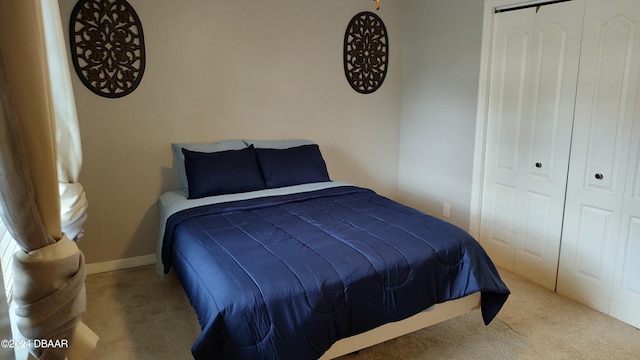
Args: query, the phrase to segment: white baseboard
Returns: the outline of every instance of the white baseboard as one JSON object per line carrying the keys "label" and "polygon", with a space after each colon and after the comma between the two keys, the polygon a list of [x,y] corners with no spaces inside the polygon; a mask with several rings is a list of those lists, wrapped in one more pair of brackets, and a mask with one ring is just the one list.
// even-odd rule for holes
{"label": "white baseboard", "polygon": [[137,257],[127,258],[104,262],[87,264],[86,266],[87,274],[88,275],[107,272],[126,269],[155,264],[156,262],[156,256],[154,253],[149,255],[139,256]]}

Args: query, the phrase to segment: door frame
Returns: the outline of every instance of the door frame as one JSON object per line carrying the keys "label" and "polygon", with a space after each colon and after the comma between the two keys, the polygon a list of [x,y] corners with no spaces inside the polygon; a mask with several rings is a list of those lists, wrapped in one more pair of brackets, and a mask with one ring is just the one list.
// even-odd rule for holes
{"label": "door frame", "polygon": [[551,2],[550,0],[484,0],[483,22],[479,78],[475,138],[472,177],[472,183],[470,207],[470,216],[469,231],[472,236],[480,240],[481,215],[484,180],[485,153],[486,143],[486,132],[488,120],[489,91],[491,74],[490,72],[492,59],[493,33],[496,9],[525,6],[532,6],[538,4],[543,4]]}

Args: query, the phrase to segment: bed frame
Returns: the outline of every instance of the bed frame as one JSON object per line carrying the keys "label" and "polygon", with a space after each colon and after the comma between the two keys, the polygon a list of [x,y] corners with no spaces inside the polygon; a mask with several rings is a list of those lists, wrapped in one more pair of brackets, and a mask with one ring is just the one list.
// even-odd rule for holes
{"label": "bed frame", "polygon": [[404,320],[386,324],[366,332],[343,339],[335,343],[328,351],[324,353],[320,360],[324,360],[333,359],[386,341],[427,327],[464,314],[480,308],[480,291],[462,298],[435,305],[428,309]]}

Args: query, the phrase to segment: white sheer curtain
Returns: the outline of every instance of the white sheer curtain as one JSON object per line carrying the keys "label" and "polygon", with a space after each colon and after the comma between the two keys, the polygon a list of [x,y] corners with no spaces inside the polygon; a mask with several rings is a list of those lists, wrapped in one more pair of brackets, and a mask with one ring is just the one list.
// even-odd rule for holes
{"label": "white sheer curtain", "polygon": [[62,230],[69,239],[77,239],[83,236],[82,228],[87,216],[87,200],[82,186],[78,181],[82,163],[82,151],[74,96],[71,81],[66,47],[59,7],[57,0],[41,0],[49,74],[51,99],[56,127],[57,157],[57,167],[60,197],[60,205]]}

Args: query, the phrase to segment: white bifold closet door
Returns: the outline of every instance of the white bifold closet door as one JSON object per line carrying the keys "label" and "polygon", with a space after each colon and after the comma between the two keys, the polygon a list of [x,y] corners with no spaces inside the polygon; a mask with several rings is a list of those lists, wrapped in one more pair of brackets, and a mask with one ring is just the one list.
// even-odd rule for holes
{"label": "white bifold closet door", "polygon": [[558,281],[558,292],[631,323],[640,326],[640,241],[640,179],[638,167],[639,116],[638,95],[640,64],[640,0],[587,0],[573,136]]}
{"label": "white bifold closet door", "polygon": [[490,85],[480,232],[480,241],[497,265],[533,280],[551,290],[555,290],[562,225],[579,62],[584,6],[584,0],[575,0],[495,14]]}
{"label": "white bifold closet door", "polygon": [[622,210],[621,231],[614,272],[614,279],[609,314],[640,329],[640,107],[640,89],[637,95],[635,115],[631,143],[629,177],[626,182],[625,196]]}
{"label": "white bifold closet door", "polygon": [[624,199],[622,210],[621,230],[615,264],[613,286],[609,314],[640,329],[640,105],[640,89],[637,95],[635,116],[631,141],[629,176],[626,182]]}

